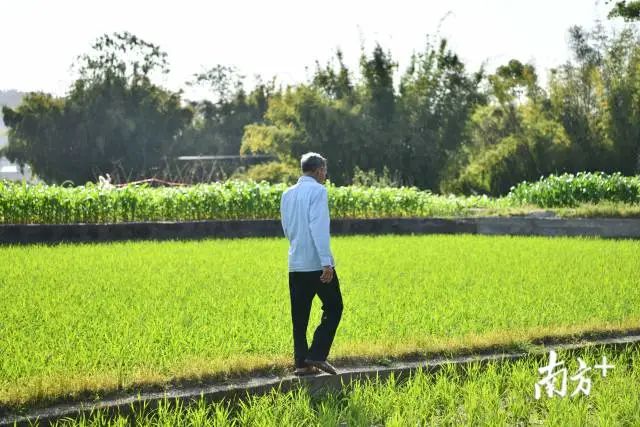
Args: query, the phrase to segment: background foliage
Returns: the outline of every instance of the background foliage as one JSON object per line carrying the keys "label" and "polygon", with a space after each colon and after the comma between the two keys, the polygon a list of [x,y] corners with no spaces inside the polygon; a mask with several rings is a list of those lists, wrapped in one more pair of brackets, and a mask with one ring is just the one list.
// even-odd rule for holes
{"label": "background foliage", "polygon": [[[9,142],[0,152],[21,165],[29,164],[38,176],[53,185],[70,179],[77,186],[108,172],[119,182],[152,176],[170,178],[178,155],[268,154],[276,159],[267,164],[230,164],[200,180],[235,179],[290,183],[299,175],[298,160],[304,152],[316,151],[328,158],[331,180],[338,185],[378,182],[395,186],[413,186],[433,192],[504,195],[517,183],[565,173],[596,172],[636,175],[640,169],[640,34],[631,24],[616,34],[597,24],[592,28],[571,27],[568,32],[572,59],[552,70],[543,88],[535,66],[512,59],[492,72],[468,69],[444,38],[428,37],[422,50],[413,55],[407,68],[401,71],[391,53],[378,44],[369,53],[362,50],[357,71],[348,68],[339,49],[327,64],[317,62],[309,81],[285,87],[260,79],[251,90],[245,89],[244,77],[232,66],[217,65],[194,76],[188,85],[207,87],[211,98],[193,102],[152,82],[156,75],[169,72],[167,56],[159,47],[126,32],[99,37],[90,52],[76,59],[78,77],[66,96],[58,98],[44,93],[28,93],[17,107],[3,107]],[[637,20],[638,1],[612,3],[610,19]]]}

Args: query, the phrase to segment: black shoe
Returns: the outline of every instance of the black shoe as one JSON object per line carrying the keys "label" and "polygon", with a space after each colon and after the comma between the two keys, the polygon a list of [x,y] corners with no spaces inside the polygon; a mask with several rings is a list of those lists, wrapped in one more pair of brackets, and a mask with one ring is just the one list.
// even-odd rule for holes
{"label": "black shoe", "polygon": [[337,371],[335,367],[325,360],[326,361],[320,361],[305,359],[305,363],[312,366],[317,368],[325,372],[333,375],[337,375]]}

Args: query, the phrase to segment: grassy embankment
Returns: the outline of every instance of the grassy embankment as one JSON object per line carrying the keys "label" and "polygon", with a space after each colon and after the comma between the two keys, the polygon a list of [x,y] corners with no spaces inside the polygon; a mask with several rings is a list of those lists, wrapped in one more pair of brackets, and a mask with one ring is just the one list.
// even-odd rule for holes
{"label": "grassy embankment", "polygon": [[[449,365],[432,375],[420,370],[408,379],[398,379],[358,381],[349,384],[339,393],[327,393],[314,397],[304,388],[284,393],[274,390],[266,396],[250,396],[238,405],[232,406],[226,401],[207,405],[201,398],[189,406],[183,403],[176,405],[164,400],[157,409],[137,411],[135,415],[108,417],[101,411],[75,420],[61,421],[57,426],[119,426],[135,424],[141,426],[280,426],[287,425],[326,426],[347,425],[351,426],[466,425],[522,425],[587,426],[640,425],[640,349],[628,347],[618,353],[595,347],[587,350],[558,352],[558,360],[568,369],[565,396],[548,397],[543,389],[539,400],[534,397],[535,384],[543,378],[536,369],[547,364],[549,360],[530,357],[513,363],[493,363],[483,366],[476,362],[465,367]],[[573,395],[579,382],[568,378],[579,372],[577,357],[581,357],[590,369],[583,376],[590,381],[589,394],[579,392]],[[594,369],[595,364],[601,364],[603,355],[612,367],[603,377],[602,371]],[[555,386],[560,390],[560,376]]]}

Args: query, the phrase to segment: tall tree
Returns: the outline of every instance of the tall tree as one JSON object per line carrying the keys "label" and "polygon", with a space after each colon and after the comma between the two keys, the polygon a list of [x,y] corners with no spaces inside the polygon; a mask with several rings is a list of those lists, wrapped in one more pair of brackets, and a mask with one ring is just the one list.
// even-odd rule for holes
{"label": "tall tree", "polygon": [[354,89],[351,73],[345,65],[343,59],[343,53],[339,48],[336,52],[336,58],[338,62],[338,70],[336,71],[334,65],[330,62],[323,67],[316,60],[316,70],[312,80],[312,85],[324,91],[325,95],[334,100],[347,100],[353,103]]}
{"label": "tall tree", "polygon": [[424,52],[414,55],[407,70],[402,78],[400,86],[401,122],[399,126],[402,135],[401,146],[393,150],[399,154],[394,167],[402,171],[406,183],[436,191],[449,163],[454,160],[455,154],[466,141],[466,123],[476,107],[487,102],[479,87],[484,75],[484,70],[469,75],[459,57],[447,47],[447,41],[443,38],[436,46],[429,40]]}
{"label": "tall tree", "polygon": [[192,110],[181,107],[180,94],[168,91],[152,83],[151,76],[154,72],[168,73],[166,55],[160,48],[127,32],[101,36],[93,45],[90,53],[80,56],[75,65],[79,72],[79,78],[75,81],[66,97],[58,99],[43,93],[30,93],[16,109],[3,108],[5,122],[9,128],[9,145],[2,150],[9,159],[22,165],[28,163],[34,172],[45,180],[55,183],[70,180],[77,184],[96,180],[98,175],[109,172],[118,180],[146,177],[159,170],[178,142],[177,137],[192,117]]}
{"label": "tall tree", "polygon": [[216,65],[208,71],[194,75],[194,79],[187,85],[205,87],[213,96],[214,100],[192,101],[191,105],[195,113],[194,119],[182,136],[179,154],[222,155],[238,155],[245,126],[254,123],[262,123],[267,107],[268,99],[275,93],[275,79],[265,83],[258,76],[256,85],[248,94],[244,89],[244,76],[240,75],[235,67]]}

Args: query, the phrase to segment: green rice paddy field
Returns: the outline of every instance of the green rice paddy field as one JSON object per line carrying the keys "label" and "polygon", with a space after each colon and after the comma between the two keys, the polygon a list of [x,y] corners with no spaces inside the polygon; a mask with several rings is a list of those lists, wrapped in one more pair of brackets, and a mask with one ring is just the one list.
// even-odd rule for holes
{"label": "green rice paddy field", "polygon": [[[585,350],[558,352],[558,360],[567,371],[567,383],[562,397],[561,375],[556,381],[555,390],[551,398],[542,390],[539,399],[535,399],[535,384],[544,378],[536,370],[548,364],[548,359],[529,357],[513,363],[493,363],[482,365],[476,362],[466,366],[449,365],[434,374],[419,370],[408,379],[391,377],[387,380],[374,379],[349,383],[340,393],[326,393],[312,396],[305,387],[284,393],[274,390],[265,396],[249,396],[237,406],[226,401],[207,404],[200,398],[190,405],[163,400],[156,409],[138,410],[133,414],[108,417],[102,410],[76,419],[60,421],[57,426],[299,426],[463,426],[522,426],[526,425],[569,426],[640,426],[640,349],[628,347],[616,352],[600,347],[593,347]],[[582,390],[577,392],[579,380],[569,378],[579,372],[578,357],[582,358],[590,370],[584,372]],[[604,373],[593,368],[604,360],[612,367]]]}
{"label": "green rice paddy field", "polygon": [[[110,391],[146,385],[225,376],[259,370],[284,371],[292,366],[292,344],[287,275],[287,241],[282,238],[148,242],[43,246],[0,246],[0,406],[18,408],[81,395],[101,396]],[[537,337],[575,334],[585,331],[630,329],[640,326],[640,242],[589,238],[557,238],[453,235],[383,236],[332,237],[332,244],[345,307],[329,360],[345,362],[359,358],[377,359],[444,351],[453,353],[486,347],[522,345]],[[309,337],[320,318],[320,303],[315,303],[310,324]]]}

